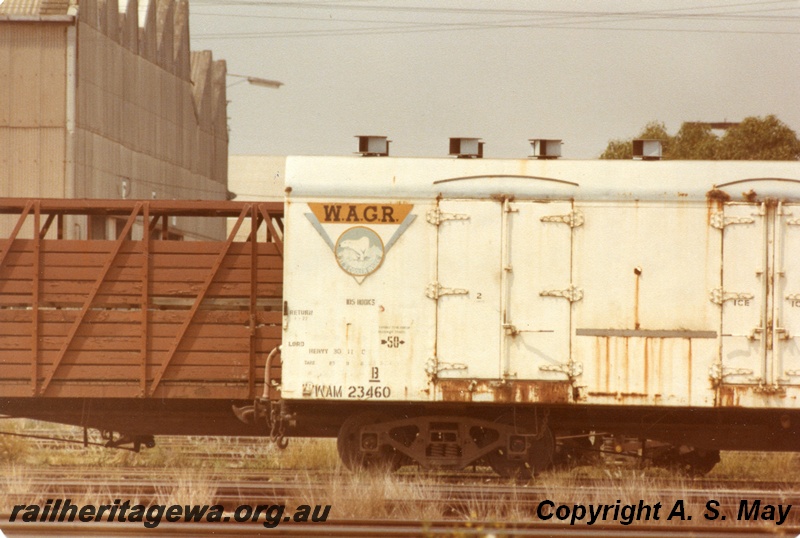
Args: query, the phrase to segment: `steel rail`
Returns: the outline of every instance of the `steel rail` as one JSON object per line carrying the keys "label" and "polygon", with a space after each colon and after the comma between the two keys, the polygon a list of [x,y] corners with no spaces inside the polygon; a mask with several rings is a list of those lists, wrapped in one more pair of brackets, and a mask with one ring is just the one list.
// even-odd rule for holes
{"label": "steel rail", "polygon": [[[165,469],[142,467],[86,468],[80,465],[60,465],[56,467],[35,467],[17,466],[16,469],[30,480],[53,484],[61,480],[94,481],[144,480],[149,478],[161,482],[182,478],[189,474],[196,479],[219,484],[226,483],[272,485],[285,482],[292,483],[299,481],[319,483],[326,483],[340,476],[350,474],[335,470],[301,469],[275,469],[261,470],[242,467],[227,467],[223,469],[186,467]],[[533,489],[539,487],[551,487],[549,475],[541,475],[529,483],[512,481],[498,476],[491,471],[478,469],[453,472],[418,472],[414,470],[402,470],[393,474],[393,479],[404,482],[423,483],[428,487],[473,487],[483,490],[513,486],[518,488]],[[791,481],[730,479],[713,477],[695,478],[677,476],[673,479],[662,477],[658,479],[664,489],[676,488],[682,491],[763,492],[785,491],[800,494],[800,483]],[[212,461],[264,456],[260,454],[206,452],[200,450],[185,454],[191,458]],[[620,481],[610,478],[572,478],[569,484],[582,489],[596,487],[614,487]],[[33,437],[26,434],[10,434],[22,437]],[[83,441],[70,440],[78,445]],[[90,445],[103,446],[90,441]]]}
{"label": "steel rail", "polygon": [[[121,496],[133,494],[144,496],[155,496],[170,488],[183,486],[181,477],[146,478],[129,476],[112,480],[83,476],[60,478],[53,476],[28,477],[24,483],[29,492],[13,494],[19,498],[32,495],[39,497],[72,494],[85,494],[94,490],[102,491],[105,496]],[[426,496],[425,503],[439,500],[454,501],[486,501],[511,499],[515,502],[528,503],[554,496],[554,487],[548,484],[534,485],[510,484],[424,484],[420,486]],[[303,496],[312,491],[324,494],[329,482],[321,476],[322,480],[261,483],[240,480],[191,478],[196,485],[210,487],[213,491],[214,500],[267,499],[278,500],[282,498]],[[648,497],[654,499],[665,499],[678,498],[697,501],[713,497],[720,499],[739,499],[758,498],[764,503],[776,504],[788,501],[800,503],[800,489],[797,485],[766,489],[742,488],[687,488],[679,484],[674,486],[655,486],[645,491]],[[578,489],[583,497],[608,497],[610,493],[619,497],[619,484],[599,484],[589,481],[585,483],[571,484],[570,488]]]}
{"label": "steel rail", "polygon": [[361,537],[404,538],[415,536],[511,537],[545,536],[560,537],[583,536],[610,536],[621,535],[671,538],[685,535],[709,538],[721,538],[733,536],[751,536],[761,534],[772,536],[795,536],[799,528],[777,529],[729,526],[721,527],[662,523],[630,525],[611,524],[577,525],[536,521],[516,523],[497,521],[410,521],[350,519],[336,521],[297,523],[291,522],[283,523],[274,528],[264,528],[262,524],[249,522],[243,523],[229,522],[205,523],[161,522],[156,529],[145,529],[142,523],[122,522],[55,523],[41,522],[4,522],[2,527],[9,536],[40,536],[56,533],[60,536],[144,536],[151,534],[160,536],[181,535],[222,537],[229,536],[269,536],[301,537],[316,536],[357,538]]}

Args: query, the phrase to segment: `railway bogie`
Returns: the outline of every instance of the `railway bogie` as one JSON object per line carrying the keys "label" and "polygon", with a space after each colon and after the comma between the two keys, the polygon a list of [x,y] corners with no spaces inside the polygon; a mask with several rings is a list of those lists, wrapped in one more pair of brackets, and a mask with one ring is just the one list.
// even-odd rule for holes
{"label": "railway bogie", "polygon": [[365,412],[349,416],[343,424],[338,435],[337,446],[342,459],[349,468],[376,466],[397,468],[405,464],[416,464],[425,469],[459,469],[480,463],[486,463],[502,476],[529,476],[550,466],[555,448],[553,435],[544,421],[539,424],[521,424],[502,416],[493,421],[456,415],[427,415],[403,418],[393,418],[370,412]]}

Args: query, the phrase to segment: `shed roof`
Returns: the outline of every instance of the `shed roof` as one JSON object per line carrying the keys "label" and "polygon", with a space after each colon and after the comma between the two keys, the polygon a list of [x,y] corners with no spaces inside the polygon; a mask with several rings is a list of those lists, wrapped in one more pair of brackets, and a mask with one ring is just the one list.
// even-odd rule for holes
{"label": "shed roof", "polygon": [[70,0],[4,0],[0,5],[0,17],[5,16],[9,17],[18,16],[38,17],[42,16],[61,15],[67,15]]}

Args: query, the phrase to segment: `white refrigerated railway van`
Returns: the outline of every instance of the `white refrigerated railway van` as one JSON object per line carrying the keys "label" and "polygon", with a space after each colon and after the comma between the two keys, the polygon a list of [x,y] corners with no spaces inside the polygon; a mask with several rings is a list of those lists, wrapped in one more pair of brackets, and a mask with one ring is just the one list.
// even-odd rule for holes
{"label": "white refrigerated railway van", "polygon": [[596,403],[626,405],[796,407],[800,379],[800,255],[800,185],[800,162],[572,161],[298,157],[287,161],[284,370],[284,399],[377,399],[433,402],[438,400]]}
{"label": "white refrigerated railway van", "polygon": [[282,398],[289,402],[351,402],[344,414],[363,407],[382,410],[389,403],[425,404],[429,414],[440,404],[526,406],[560,408],[732,408],[788,410],[800,409],[800,255],[800,193],[800,162],[600,161],[321,157],[289,157],[286,166],[286,238]]}

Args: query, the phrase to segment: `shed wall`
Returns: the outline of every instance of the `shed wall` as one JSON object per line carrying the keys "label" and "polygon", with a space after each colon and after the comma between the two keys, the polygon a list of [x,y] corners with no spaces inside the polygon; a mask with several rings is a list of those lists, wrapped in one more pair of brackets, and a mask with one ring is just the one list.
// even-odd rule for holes
{"label": "shed wall", "polygon": [[0,86],[0,197],[51,197],[64,195],[65,108],[66,68],[64,52],[66,45],[66,24],[0,22],[0,80],[5,81]]}
{"label": "shed wall", "polygon": [[[224,61],[214,61],[209,51],[190,52],[187,1],[151,2],[141,22],[136,0],[129,0],[122,13],[116,1],[82,0],[75,11],[67,5],[35,5],[33,11],[24,0],[7,0],[0,5],[0,80],[9,81],[0,87],[0,196],[33,198],[186,199],[224,200],[227,196],[227,127]],[[225,237],[224,221],[211,224],[178,219],[176,226],[183,237],[218,240]],[[68,236],[78,239],[89,237],[88,222],[76,221],[66,227]],[[0,216],[0,229],[8,230],[11,222]]]}

